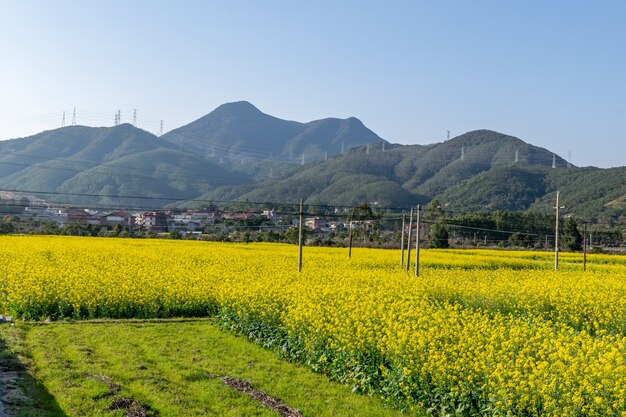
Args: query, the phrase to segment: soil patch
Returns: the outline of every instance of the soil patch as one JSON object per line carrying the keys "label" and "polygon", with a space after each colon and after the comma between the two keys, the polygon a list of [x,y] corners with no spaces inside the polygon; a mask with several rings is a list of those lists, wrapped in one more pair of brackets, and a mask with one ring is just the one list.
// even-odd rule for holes
{"label": "soil patch", "polygon": [[121,387],[113,382],[108,378],[102,375],[89,375],[88,378],[95,379],[107,385],[109,390],[108,392],[100,396],[99,398],[103,398],[115,395],[116,394],[121,390]]}
{"label": "soil patch", "polygon": [[142,404],[136,400],[132,398],[116,398],[108,409],[108,411],[121,410],[125,411],[124,417],[147,417],[149,413],[147,413],[150,408],[148,405]]}
{"label": "soil patch", "polygon": [[278,398],[269,395],[260,390],[255,388],[247,381],[227,376],[219,378],[229,387],[235,389],[248,395],[268,407],[273,409],[284,417],[302,417],[301,413],[296,409],[286,404]]}

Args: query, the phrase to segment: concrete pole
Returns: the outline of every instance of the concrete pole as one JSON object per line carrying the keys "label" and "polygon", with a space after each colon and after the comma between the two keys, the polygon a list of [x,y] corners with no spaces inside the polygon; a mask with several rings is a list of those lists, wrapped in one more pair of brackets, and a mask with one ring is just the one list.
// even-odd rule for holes
{"label": "concrete pole", "polygon": [[411,208],[409,219],[408,239],[407,250],[406,272],[409,272],[410,266],[411,251],[412,235],[412,230],[413,212],[413,208]]}
{"label": "concrete pole", "polygon": [[415,249],[416,253],[415,260],[415,277],[419,276],[420,250],[420,217],[421,209],[420,205],[417,205],[416,224],[416,236]]}
{"label": "concrete pole", "polygon": [[299,246],[298,259],[298,272],[301,272],[302,268],[302,257],[303,235],[303,200],[301,197],[300,201],[299,222],[299,235],[298,242]]}
{"label": "concrete pole", "polygon": [[404,267],[404,252],[405,232],[405,221],[406,215],[404,211],[403,210],[402,216],[402,220],[401,239],[401,252],[400,261],[401,259],[400,265]]}

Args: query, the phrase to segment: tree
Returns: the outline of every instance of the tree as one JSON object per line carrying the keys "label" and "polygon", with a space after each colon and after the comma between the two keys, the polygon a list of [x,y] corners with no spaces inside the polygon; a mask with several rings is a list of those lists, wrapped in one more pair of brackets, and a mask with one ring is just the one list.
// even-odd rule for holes
{"label": "tree", "polygon": [[47,222],[43,225],[42,232],[42,233],[48,235],[52,235],[59,234],[60,230],[57,224],[53,222]]}
{"label": "tree", "polygon": [[0,234],[7,234],[14,233],[15,230],[13,224],[10,222],[4,222],[0,223]]}
{"label": "tree", "polygon": [[563,227],[563,235],[562,242],[565,249],[569,251],[580,251],[582,248],[582,237],[578,229],[577,222],[571,217],[566,217]]}
{"label": "tree", "polygon": [[183,237],[182,234],[181,230],[177,228],[173,228],[169,233],[169,238],[172,239],[180,239]]}
{"label": "tree", "polygon": [[449,235],[447,229],[445,225],[441,223],[435,223],[431,228],[428,241],[431,248],[449,248]]}
{"label": "tree", "polygon": [[436,198],[434,198],[427,207],[426,212],[427,216],[431,218],[432,219],[437,219],[443,217],[445,213],[444,213],[441,202]]}
{"label": "tree", "polygon": [[63,235],[78,236],[84,235],[81,228],[78,224],[72,223],[63,227],[62,232]]}

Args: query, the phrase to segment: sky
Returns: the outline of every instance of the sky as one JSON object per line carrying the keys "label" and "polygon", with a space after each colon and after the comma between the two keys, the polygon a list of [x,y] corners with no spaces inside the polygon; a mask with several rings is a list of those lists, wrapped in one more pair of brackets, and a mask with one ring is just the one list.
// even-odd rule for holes
{"label": "sky", "polygon": [[71,124],[75,107],[77,125],[113,126],[116,111],[120,110],[123,122],[132,122],[135,109],[138,127],[159,134],[161,119],[165,132],[191,122],[225,103],[247,99],[267,115],[304,122],[329,117],[356,117],[381,137],[396,144],[431,144],[472,130],[489,129],[505,133],[556,153],[579,166],[626,166],[626,1],[529,0],[519,1],[473,0],[316,1],[102,0],[0,0],[0,140],[21,137],[62,126],[64,111],[67,125]]}

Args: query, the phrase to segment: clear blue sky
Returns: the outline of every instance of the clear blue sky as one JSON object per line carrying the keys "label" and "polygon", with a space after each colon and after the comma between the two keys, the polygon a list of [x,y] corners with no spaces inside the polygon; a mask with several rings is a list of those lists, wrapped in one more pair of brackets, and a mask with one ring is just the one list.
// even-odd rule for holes
{"label": "clear blue sky", "polygon": [[448,129],[455,136],[474,129],[491,129],[506,133],[555,152],[566,158],[570,149],[574,165],[626,166],[626,1],[495,1],[468,0],[396,1],[165,1],[145,0],[59,1],[0,0],[0,139],[17,138],[60,126],[63,110],[69,124],[76,106],[78,125],[113,125],[115,111],[122,110],[122,121],[132,121],[132,108],[138,109],[138,126],[156,133],[163,119],[166,131],[191,122],[226,102],[247,100],[272,116],[304,122],[325,117],[357,117],[382,137],[394,143],[425,144],[444,140]]}

